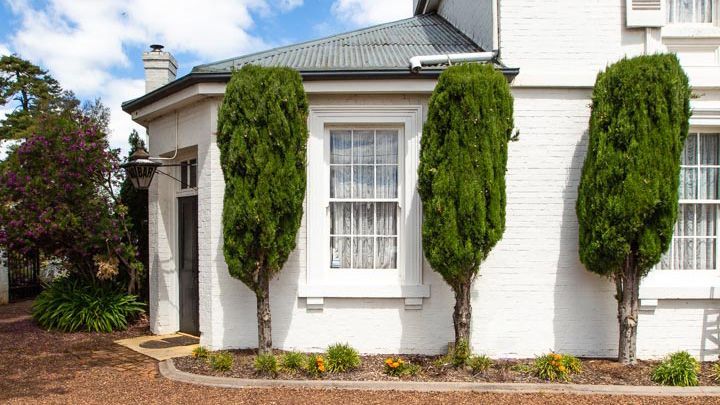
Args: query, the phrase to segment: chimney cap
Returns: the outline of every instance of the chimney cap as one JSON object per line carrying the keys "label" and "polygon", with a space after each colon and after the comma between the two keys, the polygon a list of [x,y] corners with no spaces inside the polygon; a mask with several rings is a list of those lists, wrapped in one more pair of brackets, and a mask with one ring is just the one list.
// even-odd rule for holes
{"label": "chimney cap", "polygon": [[149,46],[151,48],[153,52],[161,52],[164,48],[164,46],[160,44],[153,44]]}

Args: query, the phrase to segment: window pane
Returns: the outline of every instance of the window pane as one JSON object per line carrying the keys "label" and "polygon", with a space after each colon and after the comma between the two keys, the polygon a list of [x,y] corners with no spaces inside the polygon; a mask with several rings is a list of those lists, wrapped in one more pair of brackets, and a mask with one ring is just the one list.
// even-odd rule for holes
{"label": "window pane", "polygon": [[700,165],[718,165],[718,134],[700,134]]}
{"label": "window pane", "polygon": [[362,166],[353,166],[353,198],[374,198],[374,166],[364,165]]}
{"label": "window pane", "polygon": [[716,220],[717,210],[715,205],[698,205],[697,210],[697,235],[702,236],[716,236]]}
{"label": "window pane", "polygon": [[373,268],[374,252],[374,238],[370,237],[360,237],[356,238],[353,238],[353,268],[369,269]]}
{"label": "window pane", "polygon": [[374,164],[374,131],[370,130],[355,130],[353,133],[353,164]]}
{"label": "window pane", "polygon": [[333,235],[351,235],[351,215],[352,203],[330,203],[331,229],[330,233]]}
{"label": "window pane", "polygon": [[351,164],[351,145],[352,147],[351,131],[347,130],[340,131],[338,130],[329,131],[331,136],[330,147],[330,164]]}
{"label": "window pane", "polygon": [[660,269],[664,270],[671,269],[671,254],[672,250],[669,246],[667,252],[665,252],[661,258],[660,265],[659,263]]}
{"label": "window pane", "polygon": [[351,198],[351,166],[331,166],[330,171],[330,198]]}
{"label": "window pane", "polygon": [[698,179],[699,187],[699,199],[709,199],[713,200],[718,199],[718,168],[700,168],[700,178]]}
{"label": "window pane", "polygon": [[376,136],[376,149],[377,147],[376,155],[378,164],[397,164],[398,160],[398,131],[394,130],[378,130]]}
{"label": "window pane", "polygon": [[397,198],[398,190],[398,166],[377,166],[377,198]]}
{"label": "window pane", "polygon": [[181,174],[180,178],[181,182],[181,189],[184,189],[188,187],[188,173],[187,169],[188,163],[189,162],[185,161],[181,163],[180,170]]}
{"label": "window pane", "polygon": [[377,235],[397,235],[397,203],[377,203],[376,207],[377,213]]}
{"label": "window pane", "polygon": [[696,257],[697,269],[703,270],[708,269],[715,269],[715,249],[716,243],[715,239],[697,239],[697,248]]}
{"label": "window pane", "polygon": [[680,204],[680,213],[679,217],[680,223],[679,232],[677,236],[695,236],[695,205]]}
{"label": "window pane", "polygon": [[390,269],[397,267],[397,238],[378,237],[377,240],[377,247],[378,251],[377,256],[377,268]]}
{"label": "window pane", "polygon": [[190,161],[189,182],[190,187],[196,187],[197,185],[197,161],[194,159]]}
{"label": "window pane", "polygon": [[713,0],[667,0],[668,16],[668,21],[671,23],[710,23],[713,21],[712,14]]}
{"label": "window pane", "polygon": [[682,165],[697,165],[697,134],[689,134],[686,139],[683,153],[681,161]]}
{"label": "window pane", "polygon": [[353,203],[353,235],[374,235],[374,203]]}
{"label": "window pane", "polygon": [[330,268],[351,268],[351,238],[347,237],[330,237],[331,245],[330,243],[331,255],[331,261]]}
{"label": "window pane", "polygon": [[693,168],[681,168],[680,190],[679,191],[680,199],[697,199],[697,169]]}

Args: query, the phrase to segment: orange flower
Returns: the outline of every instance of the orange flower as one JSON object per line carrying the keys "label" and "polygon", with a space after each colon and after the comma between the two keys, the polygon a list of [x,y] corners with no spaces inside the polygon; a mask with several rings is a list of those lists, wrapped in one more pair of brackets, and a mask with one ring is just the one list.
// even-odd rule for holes
{"label": "orange flower", "polygon": [[562,364],[561,366],[560,364],[559,369],[561,372],[565,372],[566,370],[566,369]]}
{"label": "orange flower", "polygon": [[555,360],[559,360],[563,357],[560,354],[556,353],[555,352],[552,356]]}
{"label": "orange flower", "polygon": [[389,365],[393,363],[393,359],[391,358],[387,358],[385,361],[386,364]]}
{"label": "orange flower", "polygon": [[319,364],[318,366],[318,370],[321,372],[325,372],[325,368],[323,364]]}
{"label": "orange flower", "polygon": [[396,368],[399,367],[400,363],[398,362],[393,362],[392,364],[392,368]]}

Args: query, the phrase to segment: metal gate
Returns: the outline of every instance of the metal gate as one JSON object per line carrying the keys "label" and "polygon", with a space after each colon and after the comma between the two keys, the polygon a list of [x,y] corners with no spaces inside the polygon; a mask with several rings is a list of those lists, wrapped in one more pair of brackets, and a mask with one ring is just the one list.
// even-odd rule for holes
{"label": "metal gate", "polygon": [[39,254],[36,252],[25,254],[9,251],[8,256],[9,293],[11,301],[36,296],[42,289],[39,277],[40,261]]}

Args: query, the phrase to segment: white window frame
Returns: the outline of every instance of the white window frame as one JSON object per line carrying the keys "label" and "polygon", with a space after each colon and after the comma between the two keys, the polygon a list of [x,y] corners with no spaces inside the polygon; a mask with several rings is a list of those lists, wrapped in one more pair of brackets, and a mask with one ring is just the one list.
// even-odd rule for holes
{"label": "white window frame", "polygon": [[[321,309],[325,298],[404,298],[406,309],[421,309],[422,299],[430,296],[430,286],[422,283],[421,211],[420,200],[417,190],[417,174],[422,126],[422,105],[317,105],[310,107],[308,122],[309,126],[306,205],[307,233],[306,273],[305,281],[299,284],[298,297],[307,298],[307,309]],[[329,129],[340,127],[392,128],[400,130],[398,190],[400,198],[397,269],[330,269],[329,208],[330,196]]]}
{"label": "white window frame", "polygon": [[[720,270],[663,270],[656,268],[651,271],[642,282],[640,289],[641,309],[652,310],[657,306],[658,300],[673,299],[720,299]],[[690,128],[689,133],[720,133],[720,104],[716,103],[707,106],[703,103],[691,103],[693,114],[690,120]]]}

